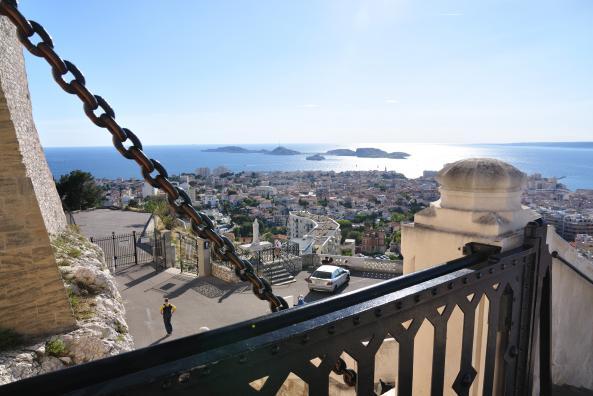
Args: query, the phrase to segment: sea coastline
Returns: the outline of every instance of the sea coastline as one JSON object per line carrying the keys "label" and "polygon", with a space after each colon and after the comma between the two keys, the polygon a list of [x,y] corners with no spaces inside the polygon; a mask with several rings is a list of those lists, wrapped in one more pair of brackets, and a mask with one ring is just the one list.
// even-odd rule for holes
{"label": "sea coastline", "polygon": [[[478,157],[490,157],[509,162],[528,174],[540,173],[544,176],[562,177],[561,182],[573,190],[593,188],[593,144],[571,147],[569,142],[555,145],[550,143],[512,144],[484,144],[462,145],[397,143],[385,144],[364,143],[347,146],[300,144],[282,144],[286,148],[301,152],[297,155],[269,155],[261,153],[246,153],[238,155],[218,152],[203,152],[222,145],[144,146],[147,155],[160,161],[171,174],[193,171],[197,168],[224,166],[234,172],[245,171],[355,171],[359,170],[396,171],[410,178],[420,177],[425,170],[437,170],[447,163],[465,158]],[[140,178],[141,174],[136,164],[123,158],[111,147],[49,147],[44,150],[55,179],[75,169],[87,171],[100,178]],[[363,158],[348,156],[328,156],[322,161],[310,161],[305,158],[313,153],[324,153],[333,148],[377,147],[387,152],[403,152],[411,154],[405,159],[373,158]],[[279,144],[271,145],[240,145],[250,150],[273,150]]]}

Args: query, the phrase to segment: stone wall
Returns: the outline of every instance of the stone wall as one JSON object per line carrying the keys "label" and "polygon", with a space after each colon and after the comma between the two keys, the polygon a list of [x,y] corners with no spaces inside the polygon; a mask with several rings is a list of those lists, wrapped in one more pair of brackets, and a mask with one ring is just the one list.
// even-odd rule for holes
{"label": "stone wall", "polygon": [[8,328],[23,334],[42,334],[65,330],[75,325],[72,313],[56,264],[50,244],[48,232],[57,232],[65,227],[66,220],[33,123],[23,58],[20,46],[15,35],[15,29],[5,17],[0,17],[0,158],[2,162],[0,169],[0,328]]}
{"label": "stone wall", "polygon": [[132,350],[134,346],[125,318],[125,309],[114,279],[107,267],[102,250],[78,233],[69,230],[52,237],[52,244],[64,284],[67,289],[76,320],[76,329],[65,333],[61,332],[46,336],[26,339],[24,345],[14,345],[8,350],[0,351],[0,385],[33,376]]}
{"label": "stone wall", "polygon": [[[0,17],[0,150],[0,156],[3,162],[0,172],[1,177],[9,176],[29,179],[26,184],[31,183],[46,227],[49,233],[55,234],[63,230],[66,226],[66,220],[58,194],[42,148],[32,115],[32,109],[21,45],[17,40],[15,29],[6,17]],[[47,84],[54,84],[48,69]]]}
{"label": "stone wall", "polygon": [[403,265],[401,260],[382,260],[369,257],[344,256],[338,255],[319,255],[318,254],[305,256],[302,265],[306,267],[311,265],[316,266],[321,265],[324,258],[331,258],[333,261],[329,264],[347,268],[351,270],[365,272],[388,273],[401,275],[403,271]]}
{"label": "stone wall", "polygon": [[226,266],[212,261],[211,266],[212,271],[211,275],[224,281],[230,283],[237,283],[241,280],[236,276],[235,272]]}

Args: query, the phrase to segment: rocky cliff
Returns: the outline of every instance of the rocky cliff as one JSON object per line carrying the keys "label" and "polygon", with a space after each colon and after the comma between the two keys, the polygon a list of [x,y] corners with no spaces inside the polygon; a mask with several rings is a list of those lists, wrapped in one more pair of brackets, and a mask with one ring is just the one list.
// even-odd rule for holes
{"label": "rocky cliff", "polygon": [[[102,250],[72,229],[52,238],[52,246],[77,324],[77,329],[64,334],[58,334],[22,343],[18,345],[8,345],[0,339],[0,345],[4,344],[5,351],[0,352],[0,385],[9,382],[128,351],[133,349],[133,341],[126,324],[124,307],[113,277],[107,269]],[[19,336],[13,334],[11,338],[18,340]],[[0,336],[5,338],[9,336],[4,332]]]}

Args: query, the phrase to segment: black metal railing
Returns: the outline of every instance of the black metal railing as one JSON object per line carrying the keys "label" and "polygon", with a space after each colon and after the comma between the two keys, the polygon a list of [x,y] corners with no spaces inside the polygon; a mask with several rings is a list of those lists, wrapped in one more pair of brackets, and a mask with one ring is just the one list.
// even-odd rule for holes
{"label": "black metal railing", "polygon": [[251,259],[261,264],[273,263],[274,262],[285,259],[287,257],[297,257],[300,255],[299,244],[289,241],[285,241],[278,247],[271,247],[265,248],[251,253]]}
{"label": "black metal railing", "polygon": [[[439,395],[452,388],[458,395],[468,395],[472,385],[480,386],[479,394],[531,395],[533,378],[540,378],[540,394],[550,394],[550,257],[545,244],[545,227],[536,222],[527,226],[524,246],[500,254],[497,247],[475,244],[467,244],[467,256],[435,267],[383,282],[360,290],[233,325],[10,384],[0,390],[17,394],[46,394],[53,393],[151,395],[166,392],[178,395],[202,394],[207,395],[275,395],[292,372],[307,384],[309,395],[327,395],[330,391],[330,375],[340,357],[347,353],[356,363],[356,394],[375,395],[376,354],[385,340],[392,339],[399,345],[398,355],[383,363],[396,372],[397,395],[411,395],[414,391],[414,377],[431,371],[428,380],[431,395]],[[431,363],[420,372],[415,371],[415,353],[432,344]],[[415,337],[426,320],[433,326],[433,336],[419,345]],[[445,368],[454,354],[458,363],[454,368],[454,378],[445,375]],[[535,359],[539,355],[539,375],[534,375]],[[449,343],[456,336],[460,337],[459,345]],[[447,334],[457,327],[460,334]],[[479,359],[475,351],[483,351]],[[534,334],[540,334],[536,344]]]}
{"label": "black metal railing", "polygon": [[153,241],[145,235],[139,235],[134,231],[129,234],[119,234],[112,233],[112,236],[100,237],[91,237],[90,241],[98,245],[103,251],[105,256],[105,260],[110,271],[114,273],[128,268],[134,265],[149,263],[153,262]]}

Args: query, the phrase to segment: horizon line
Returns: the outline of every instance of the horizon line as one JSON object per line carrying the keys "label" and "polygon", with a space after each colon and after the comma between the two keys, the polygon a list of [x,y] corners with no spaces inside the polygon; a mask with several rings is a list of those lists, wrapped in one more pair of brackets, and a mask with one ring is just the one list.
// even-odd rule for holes
{"label": "horizon line", "polygon": [[[238,146],[271,146],[306,145],[330,145],[339,147],[354,146],[358,144],[363,144],[369,147],[374,144],[380,145],[391,144],[407,144],[430,145],[451,145],[456,146],[495,145],[508,145],[551,144],[593,144],[593,140],[588,141],[575,140],[577,141],[524,141],[497,143],[493,142],[473,143],[464,143],[424,142],[393,142],[353,143],[350,145],[341,145],[330,143],[286,142],[288,143],[189,143],[167,144],[147,144],[142,147],[168,147],[191,146],[217,146],[221,147]],[[68,146],[46,145],[41,144],[43,149],[48,148],[114,148],[111,145],[77,146]]]}

